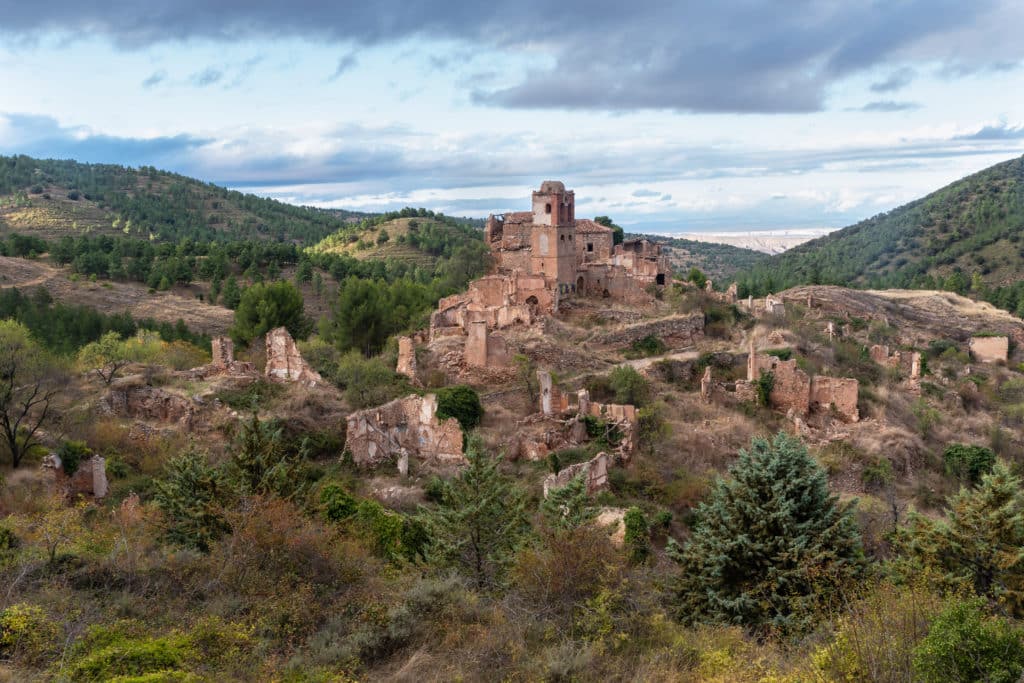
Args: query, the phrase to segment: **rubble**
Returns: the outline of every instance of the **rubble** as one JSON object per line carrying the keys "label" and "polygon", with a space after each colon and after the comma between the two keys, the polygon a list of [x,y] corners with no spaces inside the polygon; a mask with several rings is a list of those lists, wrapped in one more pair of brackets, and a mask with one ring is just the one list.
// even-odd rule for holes
{"label": "rubble", "polygon": [[189,399],[143,383],[140,377],[128,377],[114,384],[100,403],[101,408],[114,416],[173,423],[185,431],[191,431],[196,407]]}
{"label": "rubble", "polygon": [[600,335],[596,340],[601,344],[619,346],[626,346],[649,336],[654,336],[665,342],[668,346],[676,348],[691,345],[704,337],[704,316],[701,312],[689,315],[682,315],[672,316],[649,322],[645,322],[626,326]]}
{"label": "rubble", "polygon": [[896,369],[903,375],[912,380],[920,379],[921,369],[921,356],[919,352],[897,350],[891,354],[887,345],[872,345],[869,350],[869,355],[874,362],[884,367]]}
{"label": "rubble", "polygon": [[375,467],[386,462],[395,461],[402,475],[407,473],[410,459],[445,464],[464,464],[462,429],[457,420],[451,417],[441,422],[437,417],[437,397],[433,393],[423,396],[413,395],[397,399],[383,405],[350,414],[347,419],[346,449],[350,452],[356,465],[367,467]]}
{"label": "rubble", "polygon": [[297,382],[311,388],[325,383],[321,375],[307,365],[298,350],[293,339],[285,327],[278,327],[268,332],[266,336],[266,352],[267,356],[265,374],[268,379],[279,382]]}
{"label": "rubble", "polygon": [[608,528],[610,541],[614,547],[621,548],[625,546],[625,509],[606,507],[599,511],[592,523],[598,526]]}

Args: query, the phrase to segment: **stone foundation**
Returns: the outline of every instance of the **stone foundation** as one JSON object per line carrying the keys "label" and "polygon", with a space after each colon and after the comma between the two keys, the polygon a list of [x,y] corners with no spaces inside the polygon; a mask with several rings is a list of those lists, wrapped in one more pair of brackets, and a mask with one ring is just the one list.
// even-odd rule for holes
{"label": "stone foundation", "polygon": [[585,479],[587,495],[594,496],[600,492],[608,489],[608,470],[613,461],[612,457],[606,453],[600,452],[592,459],[588,461],[571,465],[561,470],[556,474],[551,474],[546,477],[543,483],[543,492],[544,498],[548,497],[551,491],[566,486],[577,476],[582,475]]}
{"label": "stone foundation", "polygon": [[437,417],[437,398],[433,393],[422,397],[414,395],[394,400],[386,404],[350,414],[347,419],[346,449],[351,453],[355,464],[364,467],[374,467],[386,462],[395,461],[402,475],[407,472],[410,459],[445,464],[464,464],[462,430],[457,420],[451,417],[441,422]]}

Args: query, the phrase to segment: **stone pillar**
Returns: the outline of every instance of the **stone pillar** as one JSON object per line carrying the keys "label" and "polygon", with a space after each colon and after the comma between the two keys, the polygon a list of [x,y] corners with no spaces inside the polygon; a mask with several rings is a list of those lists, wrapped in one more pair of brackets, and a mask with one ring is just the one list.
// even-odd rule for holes
{"label": "stone pillar", "polygon": [[915,380],[920,378],[921,370],[921,354],[918,352],[912,352],[911,357],[910,379]]}
{"label": "stone pillar", "polygon": [[403,336],[398,338],[398,358],[396,368],[396,372],[406,376],[411,380],[416,380],[417,372],[417,363],[415,354],[415,350],[412,338],[407,336]]}
{"label": "stone pillar", "polygon": [[470,321],[467,328],[468,335],[466,340],[464,357],[467,365],[479,367],[484,367],[487,363],[487,332],[486,321]]}
{"label": "stone pillar", "polygon": [[704,288],[706,292],[713,292],[713,282],[710,278],[708,279],[707,279],[705,284],[705,288]]}
{"label": "stone pillar", "polygon": [[233,349],[233,341],[228,337],[214,337],[211,342],[212,360],[212,365],[219,368],[224,368],[229,367],[234,360]]}
{"label": "stone pillar", "polygon": [[750,312],[753,312],[753,299],[752,295],[748,295],[747,303],[747,307]]}
{"label": "stone pillar", "polygon": [[835,326],[833,321],[829,321],[826,329],[828,336],[830,342],[834,340],[835,334]]}
{"label": "stone pillar", "polygon": [[92,478],[93,496],[98,499],[106,496],[108,492],[108,482],[105,467],[105,459],[98,455],[92,457]]}
{"label": "stone pillar", "polygon": [[590,398],[588,390],[584,389],[580,389],[577,393],[578,399],[578,414],[585,416],[589,414],[590,404]]}
{"label": "stone pillar", "polygon": [[701,397],[706,403],[711,401],[712,375],[712,370],[710,366],[706,367],[701,380],[700,389]]}
{"label": "stone pillar", "polygon": [[747,381],[752,382],[758,379],[757,372],[755,350],[753,337],[751,337],[749,341],[747,368]]}
{"label": "stone pillar", "polygon": [[544,370],[538,370],[537,375],[539,386],[541,412],[545,415],[553,415],[552,402],[552,379],[550,373]]}

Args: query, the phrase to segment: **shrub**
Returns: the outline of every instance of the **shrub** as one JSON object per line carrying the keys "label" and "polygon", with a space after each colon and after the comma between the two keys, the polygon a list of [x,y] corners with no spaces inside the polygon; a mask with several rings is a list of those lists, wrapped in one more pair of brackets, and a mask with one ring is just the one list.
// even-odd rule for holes
{"label": "shrub", "polygon": [[667,345],[659,338],[653,335],[649,335],[641,339],[633,342],[625,355],[631,358],[637,358],[660,355],[665,353],[668,349]]}
{"label": "shrub", "polygon": [[358,504],[355,498],[338,483],[329,483],[321,488],[320,497],[320,503],[324,516],[328,521],[337,522],[345,520],[353,516],[356,512]]}
{"label": "shrub", "polygon": [[63,469],[66,475],[70,476],[78,470],[81,461],[88,459],[92,456],[92,452],[83,441],[64,441],[57,450],[56,453],[62,464]]}
{"label": "shrub", "polygon": [[484,412],[477,392],[467,385],[457,385],[449,387],[444,387],[437,390],[437,416],[440,421],[452,417],[456,418],[463,430],[467,431],[479,426]]}
{"label": "shrub", "polygon": [[982,446],[962,444],[950,444],[943,453],[943,457],[947,473],[971,484],[976,484],[980,482],[982,476],[991,472],[996,460],[996,455],[991,449]]}
{"label": "shrub", "polygon": [[1005,618],[986,615],[983,598],[952,602],[933,622],[927,635],[914,650],[913,659],[915,671],[924,683],[940,683],[982,681],[989,683],[1016,683],[1024,669],[1024,642],[1021,629]]}
{"label": "shrub", "polygon": [[5,526],[0,526],[0,553],[7,551],[16,549],[19,544],[19,540],[13,531]]}
{"label": "shrub", "polygon": [[648,380],[635,369],[629,366],[618,366],[609,373],[608,380],[609,385],[614,394],[615,402],[621,404],[631,404],[639,408],[646,404],[650,395],[650,388]]}
{"label": "shrub", "polygon": [[762,370],[760,376],[755,382],[755,389],[757,396],[758,404],[762,406],[768,406],[770,402],[770,396],[775,384],[775,377],[773,372]]}
{"label": "shrub", "polygon": [[20,603],[11,606],[0,612],[0,654],[5,658],[30,664],[39,664],[55,649],[59,634],[59,629],[40,607],[31,604]]}
{"label": "shrub", "polygon": [[642,510],[635,506],[628,509],[624,517],[625,535],[625,543],[629,559],[632,564],[642,564],[646,561],[650,553],[650,533],[648,521]]}

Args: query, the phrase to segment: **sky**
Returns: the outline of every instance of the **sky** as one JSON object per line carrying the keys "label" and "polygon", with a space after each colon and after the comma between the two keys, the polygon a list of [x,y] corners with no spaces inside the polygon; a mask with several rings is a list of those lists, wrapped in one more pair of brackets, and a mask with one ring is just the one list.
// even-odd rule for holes
{"label": "sky", "polygon": [[0,153],[152,166],[295,203],[370,211],[423,206],[455,216],[528,209],[530,192],[546,179],[560,179],[576,191],[577,216],[608,215],[631,230],[657,232],[776,230],[841,227],[910,201],[965,175],[1024,153],[1024,3],[1020,0],[823,0],[683,2],[576,0],[409,1],[229,0],[51,0],[43,12],[38,4],[0,0]]}

